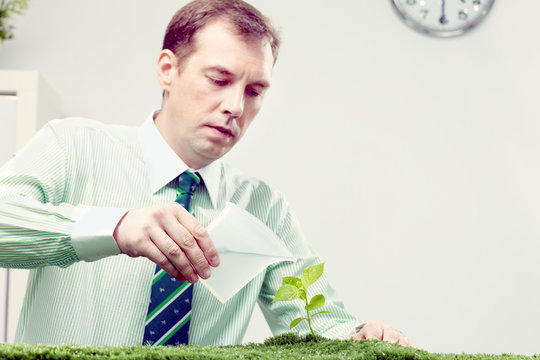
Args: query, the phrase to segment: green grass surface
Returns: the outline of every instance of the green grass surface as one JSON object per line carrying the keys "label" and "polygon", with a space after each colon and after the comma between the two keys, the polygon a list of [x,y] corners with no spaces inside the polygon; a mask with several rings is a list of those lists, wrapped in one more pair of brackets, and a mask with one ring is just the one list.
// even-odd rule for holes
{"label": "green grass surface", "polygon": [[511,360],[526,359],[540,360],[540,355],[535,355],[531,357],[518,355],[460,354],[438,354],[379,341],[347,341],[331,340],[320,338],[300,338],[293,334],[287,334],[267,339],[264,344],[251,344],[240,346],[202,347],[197,346],[163,347],[138,346],[124,347],[49,345],[0,344],[0,360],[20,360],[93,359],[146,359],[150,360],[173,359],[267,359],[275,360],[280,359],[350,359],[381,360],[430,359],[439,360],[454,359],[458,360],[479,359],[507,359]]}

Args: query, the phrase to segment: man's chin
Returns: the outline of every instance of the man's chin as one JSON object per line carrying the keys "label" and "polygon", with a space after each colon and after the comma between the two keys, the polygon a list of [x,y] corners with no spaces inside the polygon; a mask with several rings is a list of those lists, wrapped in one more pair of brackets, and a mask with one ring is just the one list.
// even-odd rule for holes
{"label": "man's chin", "polygon": [[206,165],[200,167],[203,167],[217,160],[218,160],[228,153],[231,149],[231,148],[226,149],[222,149],[218,151],[217,152],[215,148],[211,149],[206,149],[205,151],[201,151],[198,153],[200,158],[201,163],[205,163]]}

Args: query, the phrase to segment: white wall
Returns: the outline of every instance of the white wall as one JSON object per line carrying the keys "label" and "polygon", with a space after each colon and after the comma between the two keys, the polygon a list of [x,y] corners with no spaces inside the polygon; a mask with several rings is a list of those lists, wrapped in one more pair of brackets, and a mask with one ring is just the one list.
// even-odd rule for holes
{"label": "white wall", "polygon": [[[356,1],[284,0],[271,1],[251,0],[282,27],[283,46],[265,108],[242,143],[230,154],[229,161],[281,188],[295,208],[310,241],[328,262],[326,270],[350,310],[363,319],[379,319],[399,326],[418,347],[437,352],[539,353],[540,304],[540,188],[540,111],[536,105],[540,75],[540,49],[535,14],[540,13],[540,2],[533,0],[510,1],[498,0],[485,23],[465,37],[441,40],[420,35],[401,24],[387,0]],[[89,116],[108,122],[138,124],[160,101],[161,94],[154,75],[154,63],[169,15],[186,1],[127,1],[91,1],[48,0],[31,2],[29,11],[16,21],[16,38],[0,47],[0,68],[37,69],[62,96],[64,114]],[[266,325],[253,325],[251,338],[258,339],[268,335]],[[326,184],[329,196],[319,197]]]}

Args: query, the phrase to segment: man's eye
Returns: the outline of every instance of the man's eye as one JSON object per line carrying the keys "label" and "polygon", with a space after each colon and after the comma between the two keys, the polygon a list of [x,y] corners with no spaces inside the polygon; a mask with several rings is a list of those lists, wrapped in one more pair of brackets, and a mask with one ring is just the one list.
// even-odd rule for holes
{"label": "man's eye", "polygon": [[209,79],[213,82],[212,83],[218,86],[224,86],[228,85],[228,81],[226,80],[214,79],[216,78],[211,78]]}
{"label": "man's eye", "polygon": [[246,89],[246,91],[249,96],[255,97],[260,96],[260,93],[257,91],[253,89],[250,88]]}

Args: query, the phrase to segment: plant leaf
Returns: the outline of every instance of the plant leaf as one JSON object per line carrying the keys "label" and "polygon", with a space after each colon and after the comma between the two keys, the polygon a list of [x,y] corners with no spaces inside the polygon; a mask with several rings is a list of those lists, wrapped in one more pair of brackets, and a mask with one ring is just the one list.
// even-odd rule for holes
{"label": "plant leaf", "polygon": [[298,325],[302,320],[306,320],[306,318],[300,317],[302,318],[297,318],[292,321],[290,325],[290,329],[291,329]]}
{"label": "plant leaf", "polygon": [[287,284],[295,286],[299,288],[303,287],[302,286],[302,282],[300,278],[294,277],[284,277],[283,280],[282,285],[286,285]]}
{"label": "plant leaf", "polygon": [[286,284],[279,288],[272,302],[281,301],[290,301],[296,299],[300,296],[300,290],[295,286],[288,284]]}
{"label": "plant leaf", "polygon": [[311,319],[312,318],[317,315],[322,314],[331,313],[328,311],[322,311],[318,312],[314,314],[311,315]]}
{"label": "plant leaf", "polygon": [[325,297],[321,294],[318,295],[316,295],[311,299],[309,304],[307,305],[306,306],[306,310],[311,311],[319,308],[325,305]]}
{"label": "plant leaf", "polygon": [[307,300],[307,292],[305,288],[303,287],[305,286],[301,286],[300,291],[300,293],[299,298],[305,301]]}
{"label": "plant leaf", "polygon": [[324,271],[324,266],[325,262],[319,264],[311,266],[305,269],[302,274],[301,279],[302,283],[304,286],[306,288],[313,284],[323,273]]}

